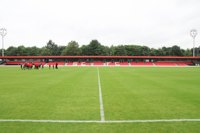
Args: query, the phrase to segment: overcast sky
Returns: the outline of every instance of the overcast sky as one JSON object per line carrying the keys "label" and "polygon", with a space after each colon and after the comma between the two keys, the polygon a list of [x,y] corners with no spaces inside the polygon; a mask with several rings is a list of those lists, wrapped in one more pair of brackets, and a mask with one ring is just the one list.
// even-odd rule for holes
{"label": "overcast sky", "polygon": [[[105,45],[134,44],[144,45],[156,48],[166,46],[178,45],[184,48],[192,48],[192,39],[189,35],[190,30],[194,28],[200,32],[200,0],[0,0],[0,28],[5,27],[8,31],[5,40],[5,47],[21,45],[43,47],[50,39],[59,45],[66,45],[69,41],[73,40],[77,41],[80,45],[89,43],[93,39],[97,39],[101,44]],[[200,45],[200,33],[196,39],[198,46]]]}

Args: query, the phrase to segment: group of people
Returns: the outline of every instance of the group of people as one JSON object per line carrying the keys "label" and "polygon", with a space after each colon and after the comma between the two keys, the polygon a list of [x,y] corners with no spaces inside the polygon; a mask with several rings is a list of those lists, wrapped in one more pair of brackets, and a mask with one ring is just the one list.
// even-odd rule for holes
{"label": "group of people", "polygon": [[[37,69],[43,68],[41,69],[43,69],[45,64],[43,63],[36,63],[30,62],[26,62],[22,64],[20,64],[20,68],[23,70],[28,69],[34,69],[32,68]],[[58,69],[58,63],[57,62],[55,63],[49,63],[49,69],[51,69],[51,65],[53,69],[56,68],[54,69]]]}
{"label": "group of people", "polygon": [[44,64],[38,63],[28,62],[24,62],[26,63],[20,64],[20,66],[22,70],[29,69],[33,69],[34,68],[35,69],[44,68]]}
{"label": "group of people", "polygon": [[49,63],[49,69],[51,69],[51,65],[53,69],[56,68],[54,69],[58,69],[58,63],[57,62],[55,63]]}

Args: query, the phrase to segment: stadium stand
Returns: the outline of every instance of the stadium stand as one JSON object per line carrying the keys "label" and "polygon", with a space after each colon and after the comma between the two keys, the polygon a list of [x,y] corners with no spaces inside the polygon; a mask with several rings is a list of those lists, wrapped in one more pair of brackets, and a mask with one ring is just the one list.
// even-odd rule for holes
{"label": "stadium stand", "polygon": [[187,66],[192,65],[194,64],[190,61],[188,62],[176,61],[170,61],[172,62],[168,61],[160,61],[153,63],[158,66]]}
{"label": "stadium stand", "polygon": [[65,64],[68,66],[72,66],[73,64],[73,62],[69,62]]}
{"label": "stadium stand", "polygon": [[74,62],[73,65],[81,66],[82,64],[82,62]]}
{"label": "stadium stand", "polygon": [[153,63],[157,66],[177,66],[176,62],[163,61],[160,61]]}
{"label": "stadium stand", "polygon": [[53,63],[58,63],[58,65],[65,65],[65,62],[55,62]]}
{"label": "stadium stand", "polygon": [[65,65],[65,62],[48,62],[47,65],[56,65],[54,64],[58,63],[58,65]]}
{"label": "stadium stand", "polygon": [[[20,61],[8,61],[4,63],[6,64],[4,65],[17,65],[24,64],[26,62]],[[30,63],[37,64],[41,64],[45,65],[47,63],[43,62],[32,62]]]}
{"label": "stadium stand", "polygon": [[127,62],[119,62],[119,65],[122,66],[129,66],[129,63]]}
{"label": "stadium stand", "polygon": [[56,61],[58,65],[75,66],[200,66],[200,56],[193,57],[191,56],[4,56],[0,56],[1,63],[5,65],[19,65],[26,62],[31,62],[41,64],[49,65],[49,64],[53,65]]}
{"label": "stadium stand", "polygon": [[193,65],[193,63],[189,61],[190,62],[177,62],[175,63],[179,66],[186,66]]}
{"label": "stadium stand", "polygon": [[18,61],[7,61],[6,60],[5,65],[19,65],[24,63],[26,62]]}
{"label": "stadium stand", "polygon": [[33,64],[38,64],[45,65],[47,63],[43,62],[33,62]]}
{"label": "stadium stand", "polygon": [[153,66],[155,64],[151,62],[131,62],[130,64],[133,66]]}
{"label": "stadium stand", "polygon": [[115,66],[115,62],[107,62],[107,65],[110,66]]}
{"label": "stadium stand", "polygon": [[103,66],[104,64],[104,63],[100,61],[97,61],[93,62],[93,65],[96,66]]}
{"label": "stadium stand", "polygon": [[82,62],[81,65],[84,66],[91,66],[91,63],[89,62]]}

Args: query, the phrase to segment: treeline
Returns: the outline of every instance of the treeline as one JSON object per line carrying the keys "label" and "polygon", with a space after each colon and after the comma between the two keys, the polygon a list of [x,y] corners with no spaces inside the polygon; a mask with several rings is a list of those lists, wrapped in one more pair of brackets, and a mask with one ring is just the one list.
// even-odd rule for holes
{"label": "treeline", "polygon": [[[179,46],[175,45],[171,47],[164,47],[156,49],[154,48],[150,48],[146,46],[132,45],[124,45],[112,46],[108,47],[101,44],[96,40],[92,40],[88,45],[83,45],[80,47],[78,43],[74,41],[69,42],[66,46],[60,46],[56,44],[51,40],[49,40],[45,47],[39,48],[35,46],[31,47],[26,47],[22,45],[17,47],[11,46],[5,50],[5,55],[8,56],[40,56],[38,55],[45,56],[58,56],[62,55],[71,56],[81,56],[85,55],[92,56],[98,56],[102,55],[107,56],[191,56],[192,54],[192,50],[194,49],[181,49]],[[199,53],[198,49],[196,47],[196,53]]]}

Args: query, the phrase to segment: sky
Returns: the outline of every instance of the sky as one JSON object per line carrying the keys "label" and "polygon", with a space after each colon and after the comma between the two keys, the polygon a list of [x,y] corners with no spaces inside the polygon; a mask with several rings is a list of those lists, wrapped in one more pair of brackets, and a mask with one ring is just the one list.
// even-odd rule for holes
{"label": "sky", "polygon": [[[35,46],[40,47],[45,46],[50,39],[59,45],[66,45],[73,40],[77,41],[80,45],[89,44],[91,40],[96,39],[102,44],[107,46],[125,44],[145,45],[152,48],[159,48],[165,46],[169,47],[174,45],[178,45],[182,48],[192,48],[192,38],[189,33],[191,29],[197,29],[200,33],[200,0],[0,0],[0,28],[5,27],[8,33],[5,38],[5,47],[23,45],[27,47],[30,46]],[[200,35],[197,35],[196,40],[196,46],[200,46]]]}

